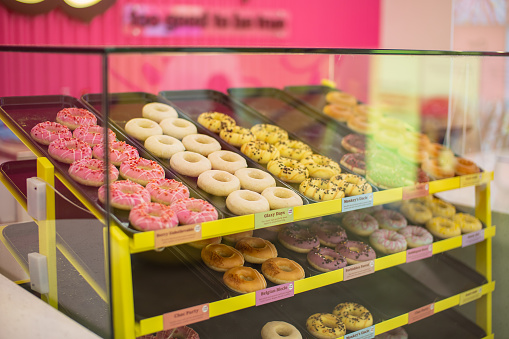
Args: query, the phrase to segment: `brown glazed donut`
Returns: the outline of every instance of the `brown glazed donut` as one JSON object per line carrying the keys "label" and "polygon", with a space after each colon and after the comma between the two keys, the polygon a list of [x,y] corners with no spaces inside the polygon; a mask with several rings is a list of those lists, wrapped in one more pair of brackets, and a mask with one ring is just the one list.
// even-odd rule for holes
{"label": "brown glazed donut", "polygon": [[244,257],[245,261],[251,263],[260,264],[268,259],[277,257],[277,250],[273,244],[269,241],[261,238],[253,237],[246,237],[241,239],[236,243],[235,247]]}
{"label": "brown glazed donut", "polygon": [[229,269],[223,276],[223,280],[226,285],[231,289],[236,292],[241,293],[248,293],[256,291],[262,289],[266,288],[266,281],[262,274],[261,274],[256,270],[249,267],[240,266]]}
{"label": "brown glazed donut", "polygon": [[303,279],[305,275],[303,268],[299,264],[292,260],[285,258],[281,258],[277,257],[266,260],[262,265],[262,272],[265,277],[272,282],[276,284],[283,284],[291,282],[297,280]]}
{"label": "brown glazed donut", "polygon": [[205,264],[210,268],[216,271],[220,272],[224,272],[231,268],[244,265],[244,259],[241,253],[232,247],[227,245],[221,244],[210,244],[202,249],[201,253],[201,257]]}

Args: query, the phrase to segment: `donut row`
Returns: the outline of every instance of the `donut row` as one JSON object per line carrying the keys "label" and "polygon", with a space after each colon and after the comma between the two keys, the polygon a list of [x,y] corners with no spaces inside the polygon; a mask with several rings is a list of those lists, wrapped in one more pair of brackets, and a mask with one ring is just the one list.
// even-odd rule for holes
{"label": "donut row", "polygon": [[365,307],[357,303],[351,302],[344,302],[335,306],[332,313],[316,313],[310,316],[306,322],[306,329],[315,337],[321,339],[337,338],[345,335],[347,331],[353,332],[358,331],[373,325],[373,317],[369,310]]}

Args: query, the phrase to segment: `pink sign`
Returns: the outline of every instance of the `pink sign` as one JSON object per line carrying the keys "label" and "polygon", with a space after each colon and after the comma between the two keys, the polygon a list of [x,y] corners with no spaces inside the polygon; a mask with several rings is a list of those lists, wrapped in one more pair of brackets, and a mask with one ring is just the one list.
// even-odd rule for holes
{"label": "pink sign", "polygon": [[434,303],[433,303],[431,304],[430,304],[414,310],[408,313],[408,324],[418,321],[433,315],[434,313]]}
{"label": "pink sign", "polygon": [[163,314],[163,329],[170,329],[194,323],[210,319],[209,318],[209,303],[195,306],[184,309]]}
{"label": "pink sign", "polygon": [[433,246],[431,245],[426,245],[407,250],[406,255],[406,261],[407,263],[427,258],[431,257],[432,255]]}
{"label": "pink sign", "polygon": [[264,305],[265,304],[284,299],[294,296],[294,283],[292,282],[268,288],[262,290],[256,291],[256,306]]}
{"label": "pink sign", "polygon": [[462,247],[464,247],[472,245],[480,242],[484,240],[485,239],[484,234],[484,229],[481,230],[476,232],[474,232],[465,234],[462,238]]}
{"label": "pink sign", "polygon": [[421,183],[414,186],[403,187],[402,192],[402,199],[405,200],[413,199],[415,198],[427,196],[429,195],[429,183]]}
{"label": "pink sign", "polygon": [[357,264],[345,267],[343,270],[344,270],[344,281],[345,281],[356,278],[366,275],[374,273],[374,260],[364,262]]}

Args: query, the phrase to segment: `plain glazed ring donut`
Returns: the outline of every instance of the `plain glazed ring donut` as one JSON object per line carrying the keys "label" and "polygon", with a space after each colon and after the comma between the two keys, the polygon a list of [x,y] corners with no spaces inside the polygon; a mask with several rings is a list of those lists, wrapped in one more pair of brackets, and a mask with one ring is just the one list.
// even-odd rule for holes
{"label": "plain glazed ring donut", "polygon": [[461,235],[461,229],[459,225],[451,220],[443,217],[435,217],[426,222],[426,227],[432,234],[438,238],[444,239],[453,237]]}
{"label": "plain glazed ring donut", "polygon": [[186,150],[198,153],[204,156],[207,156],[214,152],[221,150],[221,146],[217,140],[209,136],[202,134],[192,134],[185,136],[182,140],[183,145],[184,145]]}
{"label": "plain glazed ring donut", "polygon": [[257,140],[255,136],[249,129],[235,125],[237,126],[232,126],[222,129],[219,134],[221,139],[234,146],[239,147],[248,142]]}
{"label": "plain glazed ring donut", "polygon": [[369,237],[370,241],[372,247],[382,253],[387,254],[391,254],[401,252],[407,250],[407,245],[406,238],[402,235],[394,231],[386,229],[375,230]]}
{"label": "plain glazed ring donut", "polygon": [[317,270],[323,272],[327,272],[342,268],[348,265],[346,259],[333,249],[325,247],[320,247],[311,250],[307,255],[307,259],[310,265]]}
{"label": "plain glazed ring donut", "polygon": [[280,141],[288,140],[288,133],[284,130],[276,125],[266,124],[256,124],[249,130],[255,135],[257,140],[270,143],[271,144],[275,144]]}
{"label": "plain glazed ring donut", "polygon": [[[106,165],[103,160],[95,159],[82,159],[72,163],[68,170],[69,175],[75,180],[81,184],[89,186],[98,187],[104,184],[105,180],[105,173]],[[112,182],[118,179],[119,173],[117,169],[113,164],[109,164],[109,181]]]}
{"label": "plain glazed ring donut", "polygon": [[174,154],[170,160],[170,164],[171,168],[178,172],[178,173],[193,177],[198,177],[202,173],[212,168],[210,161],[202,155],[194,152],[185,151]]}
{"label": "plain glazed ring donut", "polygon": [[159,124],[152,120],[143,118],[136,118],[128,121],[124,128],[127,134],[141,141],[145,141],[149,137],[153,135],[159,135],[163,134],[163,131]]}
{"label": "plain glazed ring donut", "polygon": [[[109,184],[110,203],[112,207],[124,210],[131,210],[135,206],[142,203],[147,203],[151,201],[150,193],[141,185],[128,180],[120,180]],[[98,189],[98,198],[101,203],[105,204],[107,189],[105,184]]]}
{"label": "plain glazed ring donut", "polygon": [[433,238],[432,234],[422,227],[418,226],[412,226],[410,225],[398,231],[398,233],[404,236],[407,242],[407,246],[410,248],[414,248],[426,245],[429,245],[433,243]]}
{"label": "plain glazed ring donut", "polygon": [[422,203],[418,202],[411,201],[407,201],[402,204],[400,208],[400,212],[413,224],[424,224],[431,219],[433,215],[430,209]]}
{"label": "plain glazed ring donut", "polygon": [[335,176],[330,179],[331,184],[335,184],[342,190],[344,190],[346,196],[350,196],[371,193],[372,189],[371,185],[363,178],[353,174],[343,173]]}
{"label": "plain glazed ring donut", "polygon": [[146,138],[144,145],[147,150],[157,157],[167,159],[169,159],[176,153],[185,151],[186,149],[182,143],[177,139],[173,137],[166,135],[154,135]]}
{"label": "plain glazed ring donut", "polygon": [[337,316],[333,314],[325,313],[316,313],[309,317],[306,322],[306,327],[309,332],[315,337],[319,339],[334,339],[342,337],[346,334],[346,329],[345,325],[341,319]]}
{"label": "plain glazed ring donut", "polygon": [[162,204],[152,202],[135,205],[131,210],[129,214],[129,220],[132,227],[140,231],[151,231],[176,227],[179,222],[175,213],[169,206]]}
{"label": "plain glazed ring donut", "polygon": [[145,104],[142,109],[142,114],[143,118],[146,118],[154,121],[158,123],[167,118],[177,118],[178,114],[174,108],[168,105],[162,103],[156,102]]}
{"label": "plain glazed ring donut", "polygon": [[294,159],[280,157],[270,161],[267,165],[267,170],[282,180],[287,182],[294,183],[300,183],[304,181],[310,175],[306,167],[298,161]]}
{"label": "plain glazed ring donut", "polygon": [[367,261],[373,260],[376,258],[376,254],[372,247],[360,241],[354,241],[348,240],[341,243],[336,246],[336,251],[345,258],[350,265],[356,264]]}
{"label": "plain glazed ring donut", "polygon": [[303,205],[302,198],[295,192],[287,188],[281,187],[269,187],[264,190],[261,194],[269,201],[270,209],[278,209],[297,206]]}
{"label": "plain glazed ring donut", "polygon": [[225,235],[223,237],[223,242],[228,245],[233,246],[240,240],[247,237],[252,237],[253,235],[253,230],[249,230],[247,231]]}
{"label": "plain glazed ring donut", "polygon": [[296,140],[288,140],[279,142],[274,146],[280,151],[280,156],[289,158],[294,159],[300,161],[313,153],[310,147],[306,144],[300,141]]}
{"label": "plain glazed ring donut", "polygon": [[308,178],[302,182],[299,186],[299,191],[307,197],[315,201],[325,201],[329,200],[340,199],[345,196],[345,192],[337,186],[330,183],[328,179],[314,178]]}
{"label": "plain glazed ring donut", "polygon": [[480,168],[473,162],[472,161],[465,158],[457,157],[456,162],[455,173],[460,176],[469,174],[478,173],[480,172]]}
{"label": "plain glazed ring donut", "polygon": [[227,196],[232,192],[240,189],[240,182],[238,178],[229,172],[217,170],[209,170],[202,173],[198,176],[197,183],[198,187],[210,194],[217,196]]}
{"label": "plain glazed ring donut", "polygon": [[261,335],[262,339],[302,339],[302,335],[297,329],[296,327],[286,322],[280,321],[273,321],[266,323],[263,327],[261,331]]}
{"label": "plain glazed ring donut", "polygon": [[239,251],[232,247],[224,244],[210,244],[202,249],[201,253],[201,257],[205,264],[210,268],[216,271],[221,272],[225,272],[231,268],[244,265],[244,259],[242,255]]}
{"label": "plain glazed ring donut", "polygon": [[351,106],[344,105],[340,104],[329,104],[323,107],[323,113],[333,118],[338,121],[343,122],[347,122],[352,116],[353,118],[353,112]]}
{"label": "plain glazed ring donut", "polygon": [[261,238],[253,237],[245,237],[236,242],[235,248],[240,252],[241,252],[246,262],[257,264],[261,264],[268,259],[277,257],[277,250],[275,246],[269,241]]}
{"label": "plain glazed ring donut", "polygon": [[208,245],[211,244],[220,244],[222,239],[221,235],[220,237],[210,238],[187,243],[185,244],[187,245],[194,248],[202,250],[200,249],[202,249]]}
{"label": "plain glazed ring donut", "polygon": [[121,163],[120,170],[120,174],[123,178],[131,180],[144,186],[148,184],[149,181],[156,179],[161,179],[165,177],[165,173],[163,168],[159,164],[154,161],[149,160],[144,158],[137,158],[139,159],[128,160]]}
{"label": "plain glazed ring donut", "polygon": [[261,164],[266,164],[273,159],[279,158],[280,154],[277,148],[273,145],[269,143],[261,141],[254,141],[243,144],[240,149],[240,151],[254,161]]}
{"label": "plain glazed ring donut", "polygon": [[353,131],[362,134],[367,134],[371,132],[370,130],[370,126],[369,121],[367,116],[357,115],[349,118],[347,122],[347,127],[351,129]]}
{"label": "plain glazed ring donut", "polygon": [[334,91],[329,91],[326,95],[326,101],[330,103],[334,103],[346,105],[351,106],[355,106],[357,105],[357,101],[356,97],[348,93],[332,90]]}
{"label": "plain glazed ring donut", "polygon": [[367,213],[360,211],[351,211],[346,213],[342,220],[342,225],[349,230],[354,233],[361,236],[368,236],[372,233],[379,228],[377,220],[372,216]]}
{"label": "plain glazed ring donut", "polygon": [[242,189],[250,190],[259,193],[261,193],[267,188],[276,186],[276,181],[271,175],[264,171],[259,169],[251,168],[242,168],[235,171],[234,175],[239,178]]}
{"label": "plain glazed ring donut", "polygon": [[46,121],[38,124],[31,129],[30,133],[33,139],[39,143],[46,145],[48,145],[53,141],[58,139],[67,138],[72,138],[72,133],[68,127],[56,122]]}
{"label": "plain glazed ring donut", "polygon": [[247,167],[247,163],[245,159],[240,155],[236,153],[229,151],[224,150],[220,150],[212,153],[207,156],[210,161],[212,166],[212,169],[226,171],[233,174],[238,170]]}
{"label": "plain glazed ring donut", "polygon": [[341,173],[341,169],[338,163],[327,157],[317,154],[313,154],[308,156],[301,160],[301,163],[305,165],[309,172],[309,176],[316,178],[329,179],[333,176]]}
{"label": "plain glazed ring donut", "polygon": [[378,222],[380,228],[390,230],[397,231],[407,226],[407,221],[401,213],[391,210],[383,209],[371,214]]}
{"label": "plain glazed ring donut", "polygon": [[372,326],[373,322],[373,318],[371,314],[368,309],[361,305],[357,303],[349,302],[341,303],[336,306],[333,311],[334,315],[338,316],[345,325],[347,330],[352,331],[356,331]]}
{"label": "plain glazed ring donut", "polygon": [[216,220],[218,219],[218,213],[216,209],[209,203],[201,199],[189,198],[184,198],[172,203],[171,207],[176,213],[178,218],[181,225],[188,225],[206,222]]}
{"label": "plain glazed ring donut", "polygon": [[237,215],[244,215],[251,214],[268,211],[270,210],[270,205],[266,198],[260,194],[252,191],[246,190],[238,190],[233,192],[227,197],[226,201],[226,205],[229,210],[233,213]]}
{"label": "plain glazed ring donut", "polygon": [[169,118],[162,120],[159,124],[164,134],[174,137],[181,140],[188,135],[197,134],[197,127],[191,122],[187,120],[180,118]]}
{"label": "plain glazed ring donut", "polygon": [[467,233],[474,232],[478,231],[482,229],[482,224],[479,219],[471,215],[463,213],[456,213],[452,218],[453,222],[457,223],[460,226],[462,233]]}
{"label": "plain glazed ring donut", "polygon": [[211,131],[215,133],[219,133],[222,129],[237,125],[236,124],[235,120],[229,116],[225,114],[217,112],[206,112],[199,115],[197,121],[206,128]]}
{"label": "plain glazed ring donut", "polygon": [[276,284],[283,284],[291,282],[305,278],[305,273],[303,268],[299,264],[292,260],[285,258],[281,258],[277,257],[266,260],[262,265],[261,269],[264,276],[270,281]]}
{"label": "plain glazed ring donut", "polygon": [[232,268],[225,272],[223,276],[223,281],[229,288],[238,293],[249,293],[254,292],[258,290],[265,289],[267,285],[264,277],[256,270],[250,267],[239,266]]}

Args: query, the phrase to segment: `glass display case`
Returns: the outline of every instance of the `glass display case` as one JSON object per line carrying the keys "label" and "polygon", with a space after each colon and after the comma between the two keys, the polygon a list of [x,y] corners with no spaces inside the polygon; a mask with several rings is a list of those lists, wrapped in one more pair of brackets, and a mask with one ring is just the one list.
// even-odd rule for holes
{"label": "glass display case", "polygon": [[[492,123],[489,106],[504,100],[505,84],[491,82],[483,71],[490,62],[502,68],[507,53],[489,53],[395,50],[211,48],[69,48],[1,46],[0,61],[9,64],[10,85],[1,89],[0,119],[39,159],[1,163],[1,180],[37,223],[15,224],[2,229],[2,240],[22,265],[28,269],[28,253],[37,252],[47,257],[49,288],[40,292],[43,299],[103,337],[134,338],[164,331],[165,335],[197,333],[200,338],[225,338],[287,336],[346,338],[387,338],[388,333],[406,332],[409,338],[492,338],[492,241],[496,228],[491,224],[490,183],[494,176],[486,157],[495,147],[497,133],[485,133]],[[475,264],[461,260],[462,247],[475,246]],[[465,310],[464,304],[476,305],[474,313]],[[350,319],[342,307],[351,308]],[[475,209],[467,206],[475,199]]]}

